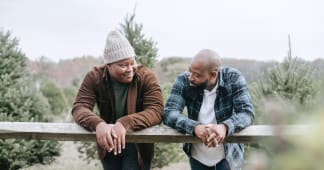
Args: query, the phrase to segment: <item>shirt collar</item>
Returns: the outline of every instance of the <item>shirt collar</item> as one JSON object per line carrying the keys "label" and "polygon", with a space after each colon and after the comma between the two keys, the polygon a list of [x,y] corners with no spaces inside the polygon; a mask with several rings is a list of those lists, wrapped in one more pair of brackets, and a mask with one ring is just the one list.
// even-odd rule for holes
{"label": "shirt collar", "polygon": [[217,83],[218,83],[220,87],[225,87],[225,85],[223,79],[222,73],[221,73],[223,69],[221,66],[218,72]]}

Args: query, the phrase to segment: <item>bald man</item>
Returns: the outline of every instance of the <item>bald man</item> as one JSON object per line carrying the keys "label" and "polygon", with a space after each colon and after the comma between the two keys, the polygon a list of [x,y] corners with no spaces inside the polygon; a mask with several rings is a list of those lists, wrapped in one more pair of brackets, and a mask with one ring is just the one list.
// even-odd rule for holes
{"label": "bald man", "polygon": [[[229,67],[221,67],[221,61],[219,55],[213,50],[205,49],[198,52],[193,58],[188,71],[178,75],[173,85],[171,92],[164,109],[163,118],[163,123],[181,132],[191,134],[201,139],[202,143],[192,144],[185,143],[183,149],[189,158],[190,164],[192,170],[233,170],[242,168],[244,148],[243,144],[223,143],[225,137],[241,130],[252,124],[254,117],[253,107],[245,79],[241,73],[236,69]],[[182,115],[184,107],[187,107],[188,116]]]}

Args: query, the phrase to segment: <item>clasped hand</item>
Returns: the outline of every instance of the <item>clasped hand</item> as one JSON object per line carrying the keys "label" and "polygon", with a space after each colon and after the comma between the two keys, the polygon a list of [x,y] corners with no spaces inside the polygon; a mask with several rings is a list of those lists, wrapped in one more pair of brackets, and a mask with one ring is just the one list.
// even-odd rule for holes
{"label": "clasped hand", "polygon": [[226,135],[227,129],[226,125],[222,124],[206,124],[204,125],[199,125],[195,126],[194,131],[195,131],[195,135],[202,140],[203,143],[208,147],[216,147],[224,141]]}
{"label": "clasped hand", "polygon": [[126,130],[122,124],[118,122],[114,124],[108,124],[104,122],[100,122],[96,127],[96,136],[99,146],[106,150],[106,151],[111,152],[113,151],[115,155],[120,154],[123,148],[124,150],[125,148],[125,142]]}

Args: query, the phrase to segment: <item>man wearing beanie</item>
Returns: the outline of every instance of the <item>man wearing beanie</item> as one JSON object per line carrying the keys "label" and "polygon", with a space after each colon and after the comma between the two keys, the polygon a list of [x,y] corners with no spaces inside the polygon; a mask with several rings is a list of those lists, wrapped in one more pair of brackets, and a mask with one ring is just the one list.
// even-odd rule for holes
{"label": "man wearing beanie", "polygon": [[[97,67],[88,72],[84,79],[78,92],[73,106],[72,113],[74,119],[78,124],[91,131],[96,131],[98,153],[105,170],[129,170],[150,169],[151,160],[153,159],[154,144],[136,144],[125,141],[126,131],[137,130],[160,124],[161,120],[161,113],[163,109],[163,103],[161,89],[153,72],[142,66],[137,66],[135,59],[135,53],[133,48],[125,37],[117,31],[111,31],[108,35],[104,52],[105,65]],[[100,114],[98,116],[92,111],[96,103]]]}

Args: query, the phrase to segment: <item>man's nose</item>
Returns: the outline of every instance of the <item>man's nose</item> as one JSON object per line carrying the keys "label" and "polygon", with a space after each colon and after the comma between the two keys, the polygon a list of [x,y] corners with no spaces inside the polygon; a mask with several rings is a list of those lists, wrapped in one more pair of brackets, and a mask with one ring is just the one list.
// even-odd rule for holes
{"label": "man's nose", "polygon": [[194,80],[192,74],[190,74],[188,78],[191,83],[193,80]]}
{"label": "man's nose", "polygon": [[126,69],[127,72],[133,71],[133,66],[132,65],[128,65]]}

